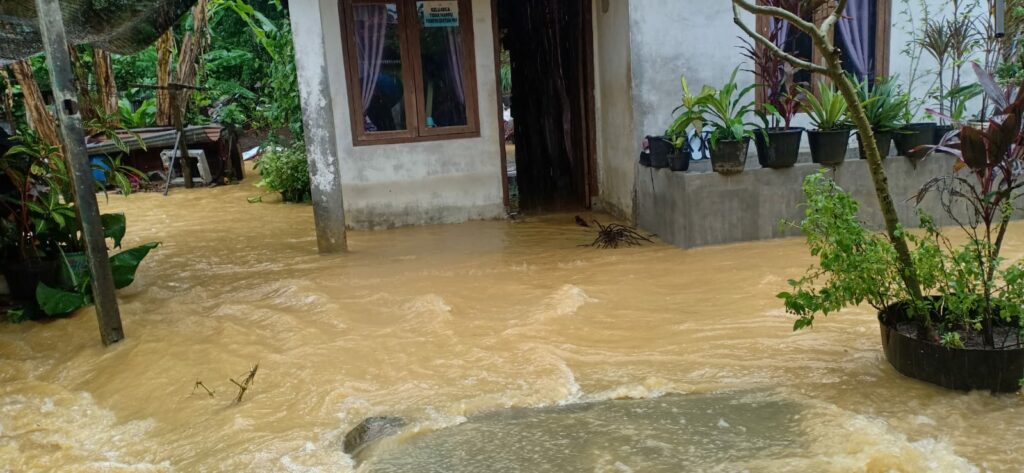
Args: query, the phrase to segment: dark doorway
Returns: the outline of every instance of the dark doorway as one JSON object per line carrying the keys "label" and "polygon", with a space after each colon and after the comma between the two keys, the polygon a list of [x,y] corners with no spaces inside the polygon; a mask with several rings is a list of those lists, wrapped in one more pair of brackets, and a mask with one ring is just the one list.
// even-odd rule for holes
{"label": "dark doorway", "polygon": [[526,211],[547,211],[588,209],[597,191],[594,120],[592,0],[496,0],[501,47],[508,52],[512,84],[509,102],[513,119],[516,180],[520,208]]}

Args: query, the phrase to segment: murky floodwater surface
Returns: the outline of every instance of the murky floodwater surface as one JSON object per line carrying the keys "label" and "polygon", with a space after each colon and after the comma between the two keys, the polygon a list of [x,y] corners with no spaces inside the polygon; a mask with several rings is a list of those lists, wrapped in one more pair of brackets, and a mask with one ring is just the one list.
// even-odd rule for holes
{"label": "murky floodwater surface", "polygon": [[[341,451],[344,433],[371,415],[398,415],[413,422],[405,432],[382,443],[360,470],[385,472],[518,471],[670,472],[675,471],[950,471],[1022,471],[1024,398],[953,393],[899,376],[882,358],[877,323],[869,309],[851,310],[823,321],[814,330],[795,333],[774,295],[811,263],[799,239],[684,251],[665,245],[609,251],[577,247],[594,237],[566,216],[351,234],[351,255],[316,257],[310,207],[245,203],[256,191],[249,181],[239,186],[112,198],[105,208],[128,213],[128,245],[158,240],[165,244],[145,262],[135,285],[120,294],[128,339],[110,349],[100,347],[93,310],[44,324],[0,325],[0,471],[352,471],[357,465]],[[257,361],[261,368],[242,405],[232,407],[233,385]],[[1010,254],[1024,254],[1024,238],[1011,234]],[[213,398],[192,390],[198,380],[216,392]]]}

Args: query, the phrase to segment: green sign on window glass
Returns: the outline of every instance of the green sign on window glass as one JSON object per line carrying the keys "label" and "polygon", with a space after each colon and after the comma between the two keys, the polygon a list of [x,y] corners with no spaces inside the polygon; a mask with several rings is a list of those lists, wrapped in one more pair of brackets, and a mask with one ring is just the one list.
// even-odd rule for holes
{"label": "green sign on window glass", "polygon": [[423,27],[432,28],[450,28],[459,26],[459,9],[457,0],[435,0],[431,1],[423,1],[417,2],[417,10]]}

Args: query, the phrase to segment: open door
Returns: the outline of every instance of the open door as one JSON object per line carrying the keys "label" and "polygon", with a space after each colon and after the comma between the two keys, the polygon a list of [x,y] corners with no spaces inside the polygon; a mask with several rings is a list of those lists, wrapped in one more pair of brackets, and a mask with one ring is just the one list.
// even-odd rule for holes
{"label": "open door", "polygon": [[528,211],[576,210],[590,208],[592,199],[597,193],[595,142],[592,0],[497,0],[500,44],[508,53],[511,69],[512,89],[510,103],[514,126],[514,156],[520,209]]}

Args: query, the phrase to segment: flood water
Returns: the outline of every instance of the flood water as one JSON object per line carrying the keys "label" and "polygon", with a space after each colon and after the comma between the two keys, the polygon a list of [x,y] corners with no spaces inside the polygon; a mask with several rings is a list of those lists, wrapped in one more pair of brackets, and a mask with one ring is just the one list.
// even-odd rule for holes
{"label": "flood water", "polygon": [[[358,468],[367,471],[455,471],[449,460],[474,452],[494,459],[484,471],[712,471],[1021,472],[1024,397],[953,393],[902,377],[883,360],[875,315],[867,308],[829,317],[812,330],[796,333],[775,295],[812,263],[801,240],[795,239],[683,251],[664,244],[622,250],[597,250],[577,246],[593,239],[591,231],[573,224],[571,215],[350,234],[351,255],[317,257],[310,207],[245,201],[260,192],[248,182],[237,186],[111,198],[104,210],[127,212],[129,245],[163,241],[142,267],[136,284],[120,293],[127,340],[106,350],[100,345],[93,310],[48,323],[0,324],[0,472],[53,471],[238,471],[351,472],[357,467],[342,451],[343,434],[370,415],[397,415],[413,422],[407,432],[380,445],[375,457]],[[233,407],[234,385],[258,361],[260,369],[242,404]],[[1012,228],[1008,254],[1024,255],[1023,225]],[[216,392],[213,398],[193,391],[197,379]]]}

